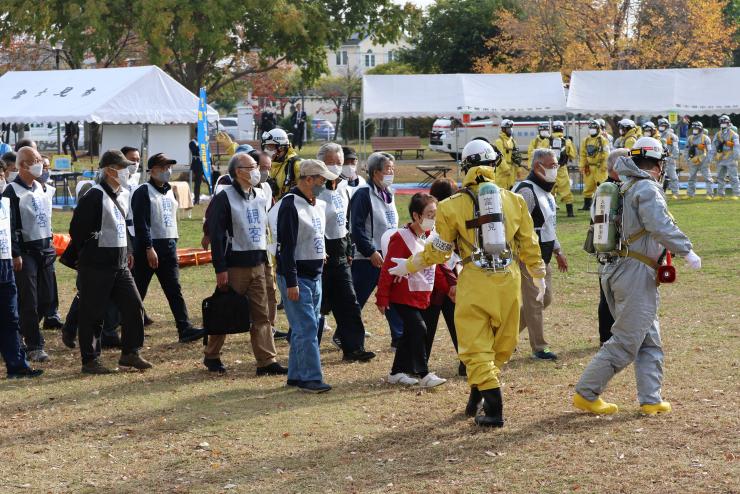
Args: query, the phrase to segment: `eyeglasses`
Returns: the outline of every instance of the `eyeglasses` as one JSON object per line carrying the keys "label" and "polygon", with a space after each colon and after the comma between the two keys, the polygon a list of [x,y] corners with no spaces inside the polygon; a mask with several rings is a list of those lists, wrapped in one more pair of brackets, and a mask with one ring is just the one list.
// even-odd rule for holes
{"label": "eyeglasses", "polygon": [[236,168],[249,171],[255,170],[259,167],[255,166],[240,166]]}

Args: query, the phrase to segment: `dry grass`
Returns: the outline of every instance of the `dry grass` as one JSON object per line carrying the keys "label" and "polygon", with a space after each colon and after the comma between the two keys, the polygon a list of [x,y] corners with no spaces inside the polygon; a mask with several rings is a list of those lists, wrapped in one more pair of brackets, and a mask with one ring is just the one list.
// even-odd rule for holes
{"label": "dry grass", "polygon": [[[144,353],[156,366],[151,372],[94,377],[80,376],[78,354],[63,348],[56,333],[46,332],[52,359],[39,381],[0,381],[0,492],[438,492],[455,493],[488,492],[524,493],[543,492],[681,492],[722,493],[739,492],[738,393],[738,256],[736,234],[740,227],[739,203],[681,203],[671,207],[683,228],[694,238],[697,252],[704,257],[705,270],[689,274],[680,260],[678,284],[663,287],[661,317],[666,355],[664,396],[674,404],[674,414],[649,419],[639,416],[631,368],[615,378],[606,395],[622,406],[614,418],[597,418],[574,412],[569,406],[574,384],[598,345],[595,317],[598,295],[595,276],[586,272],[586,257],[579,251],[585,220],[583,213],[575,221],[561,218],[560,232],[573,266],[571,275],[555,275],[556,304],[547,312],[547,335],[560,360],[554,364],[530,360],[526,337],[504,373],[506,428],[493,431],[478,430],[463,414],[468,386],[455,376],[456,361],[446,329],[439,327],[430,367],[449,380],[445,386],[429,392],[392,387],[383,382],[392,361],[387,328],[372,306],[364,314],[372,336],[366,346],[380,355],[370,364],[346,364],[325,339],[322,352],[325,375],[335,389],[325,395],[307,395],[284,387],[280,377],[256,378],[247,335],[228,338],[224,360],[231,370],[225,378],[208,375],[201,366],[201,345],[179,345],[164,297],[155,282],[145,305],[157,323],[149,330]],[[214,276],[209,266],[183,270],[183,283],[193,316],[200,319],[199,303],[213,288]],[[193,220],[182,220],[183,246],[195,246],[201,213],[197,210]],[[70,270],[59,266],[63,311],[68,306],[73,288]],[[288,351],[285,343],[278,343],[279,358],[285,363]],[[70,217],[57,214],[59,232]],[[108,350],[103,360],[113,364],[117,354]]]}

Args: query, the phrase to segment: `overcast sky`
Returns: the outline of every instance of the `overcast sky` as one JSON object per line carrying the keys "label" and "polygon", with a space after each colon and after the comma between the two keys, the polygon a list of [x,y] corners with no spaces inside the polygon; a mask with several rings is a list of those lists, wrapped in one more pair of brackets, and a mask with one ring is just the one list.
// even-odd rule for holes
{"label": "overcast sky", "polygon": [[408,2],[410,2],[420,7],[425,7],[435,2],[435,0],[392,0],[396,3],[400,4],[404,4]]}

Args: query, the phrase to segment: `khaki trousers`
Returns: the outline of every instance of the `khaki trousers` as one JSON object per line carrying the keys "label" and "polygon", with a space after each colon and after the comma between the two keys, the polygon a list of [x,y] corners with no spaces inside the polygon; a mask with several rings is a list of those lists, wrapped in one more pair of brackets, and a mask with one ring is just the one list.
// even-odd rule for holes
{"label": "khaki trousers", "polygon": [[[272,331],[272,327],[269,320],[268,297],[266,289],[265,264],[253,267],[234,267],[228,269],[229,286],[239,294],[246,295],[249,300],[250,312],[252,323],[250,338],[252,348],[258,367],[263,367],[276,362],[276,351]],[[209,335],[205,351],[205,357],[210,359],[219,358],[221,350],[225,341],[226,335]]]}
{"label": "khaki trousers", "polygon": [[551,268],[549,262],[546,266],[546,274],[545,278],[546,290],[543,302],[536,301],[538,290],[524,265],[520,262],[521,274],[522,304],[520,311],[520,334],[526,327],[529,332],[529,341],[533,352],[544,350],[548,345],[544,337],[543,316],[544,309],[548,307],[552,300]]}

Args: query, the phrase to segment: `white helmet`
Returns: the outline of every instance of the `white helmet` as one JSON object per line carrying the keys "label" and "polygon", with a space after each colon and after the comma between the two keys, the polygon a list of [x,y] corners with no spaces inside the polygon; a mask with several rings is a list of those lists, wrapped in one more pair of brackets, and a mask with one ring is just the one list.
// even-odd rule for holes
{"label": "white helmet", "polygon": [[719,117],[719,123],[721,128],[727,128],[731,127],[731,120],[729,116],[727,115],[723,115]]}
{"label": "white helmet", "polygon": [[553,121],[552,126],[552,128],[554,132],[559,131],[564,131],[565,127],[565,124],[561,121],[557,120],[559,121]]}
{"label": "white helmet", "polygon": [[596,119],[602,130],[606,130],[606,123],[604,119],[602,118],[598,118],[600,119]]}
{"label": "white helmet", "polygon": [[635,123],[633,120],[625,118],[626,119],[623,119],[618,122],[618,126],[624,128],[630,128],[630,129],[635,127]]}
{"label": "white helmet", "polygon": [[654,138],[645,136],[638,138],[630,151],[630,157],[636,157],[651,158],[659,161],[666,158],[665,150],[661,142]]}
{"label": "white helmet", "polygon": [[666,129],[670,127],[670,123],[668,119],[664,118],[659,118],[658,120],[658,124],[659,128],[661,126],[666,127]]}
{"label": "white helmet", "polygon": [[283,146],[288,146],[290,142],[287,134],[284,129],[279,128],[275,128],[271,130],[264,132],[261,137],[261,146],[262,150],[265,150],[265,147],[269,144],[277,145],[278,147]]}
{"label": "white helmet", "polygon": [[501,155],[497,153],[492,145],[486,141],[481,139],[474,139],[465,145],[462,154],[462,165],[463,171],[467,171],[471,167],[484,165],[495,167],[501,162]]}

